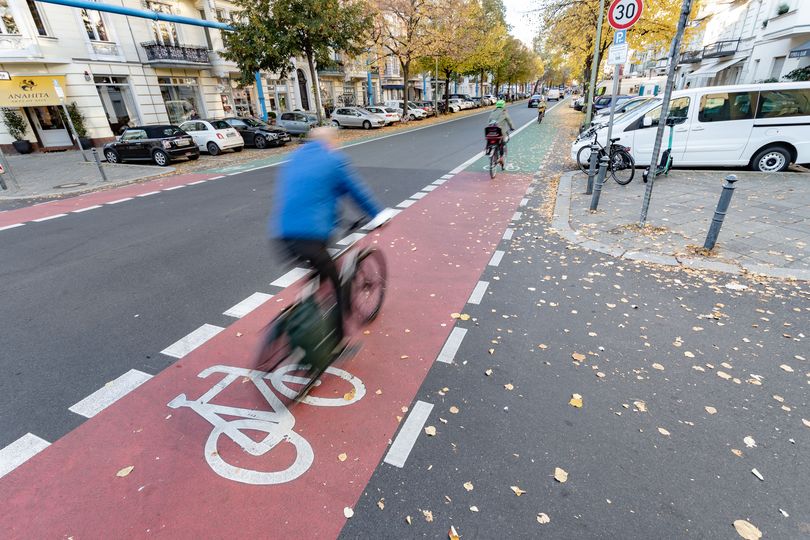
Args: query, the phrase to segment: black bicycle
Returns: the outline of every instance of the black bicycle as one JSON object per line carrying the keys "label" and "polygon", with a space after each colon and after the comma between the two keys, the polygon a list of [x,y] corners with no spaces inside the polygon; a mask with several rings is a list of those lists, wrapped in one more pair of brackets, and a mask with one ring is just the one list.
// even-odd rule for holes
{"label": "black bicycle", "polygon": [[[627,185],[633,180],[635,172],[635,162],[628,148],[615,143],[620,139],[614,137],[611,141],[608,163],[608,171],[612,178],[620,185]],[[590,165],[591,149],[590,145],[584,145],[578,152],[576,157],[579,168],[586,174],[588,174]],[[599,143],[595,133],[592,140],[599,146],[599,151],[597,157],[597,167],[602,156],[606,155],[605,147]]]}
{"label": "black bicycle", "polygon": [[504,139],[505,136],[499,126],[492,124],[485,127],[486,149],[486,153],[489,157],[489,172],[491,180],[495,178],[497,171],[497,166],[499,163],[503,171],[505,167],[505,150],[502,154],[502,148],[505,144]]}
{"label": "black bicycle", "polygon": [[[306,394],[331,364],[343,355],[351,354],[356,349],[352,347],[339,349],[337,307],[332,283],[319,283],[316,272],[312,271],[307,278],[298,299],[284,310],[263,329],[254,364],[258,370],[271,372],[284,364],[292,364],[289,368],[293,387],[297,386],[296,399]],[[381,251],[372,246],[358,248],[352,243],[334,256],[340,271],[341,291],[344,307],[344,326],[357,328],[367,325],[376,318],[381,308],[386,292],[387,269],[385,259]],[[359,229],[362,223],[358,222],[349,228],[349,232]]]}

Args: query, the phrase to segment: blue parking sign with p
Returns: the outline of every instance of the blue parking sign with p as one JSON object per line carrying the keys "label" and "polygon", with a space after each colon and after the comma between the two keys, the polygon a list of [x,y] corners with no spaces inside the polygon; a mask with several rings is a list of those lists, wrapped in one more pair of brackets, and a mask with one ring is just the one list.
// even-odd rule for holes
{"label": "blue parking sign with p", "polygon": [[616,30],[614,34],[614,38],[613,43],[615,45],[621,45],[626,43],[626,30]]}

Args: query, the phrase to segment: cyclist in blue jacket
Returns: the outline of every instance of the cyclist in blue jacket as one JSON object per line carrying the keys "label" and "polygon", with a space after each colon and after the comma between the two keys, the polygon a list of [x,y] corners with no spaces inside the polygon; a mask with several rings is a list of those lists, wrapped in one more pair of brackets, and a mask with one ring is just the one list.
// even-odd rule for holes
{"label": "cyclist in blue jacket", "polygon": [[298,260],[309,264],[316,270],[321,282],[331,281],[335,291],[337,304],[339,341],[343,341],[343,304],[338,270],[326,247],[336,227],[340,200],[347,195],[371,218],[380,213],[380,206],[350,164],[348,157],[338,149],[335,139],[336,128],[320,127],[310,131],[311,141],[294,151],[280,169],[275,191],[274,206],[268,222],[268,237],[280,240],[287,253]]}

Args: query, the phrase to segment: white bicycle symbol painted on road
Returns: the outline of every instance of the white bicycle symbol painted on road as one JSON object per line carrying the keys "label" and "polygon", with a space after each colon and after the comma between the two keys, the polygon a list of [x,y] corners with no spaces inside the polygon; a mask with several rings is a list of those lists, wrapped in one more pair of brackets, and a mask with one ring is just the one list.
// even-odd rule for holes
{"label": "white bicycle symbol painted on road", "polygon": [[[297,364],[289,364],[270,372],[220,365],[210,367],[197,374],[201,379],[217,373],[226,375],[197,400],[190,400],[182,393],[167,404],[172,408],[189,407],[214,426],[206,442],[204,452],[206,460],[214,472],[227,479],[243,483],[258,485],[280,484],[293,480],[308,470],[314,459],[314,453],[309,442],[293,430],[295,419],[291,412],[271,389],[270,385],[287,398],[294,399],[297,394],[289,385],[302,385],[309,381],[305,378],[294,374],[305,367]],[[225,461],[218,451],[217,443],[222,434],[229,438],[251,456],[262,457],[283,442],[291,443],[296,451],[294,462],[285,469],[278,471],[259,471],[238,467]],[[214,404],[209,402],[231,384],[242,377],[249,378],[270,406],[270,410],[257,410]],[[333,407],[349,405],[358,401],[365,395],[365,387],[361,380],[342,369],[329,366],[322,377],[330,374],[351,384],[353,391],[348,394],[350,400],[341,394],[337,399],[306,395],[299,402],[315,406]],[[245,434],[245,430],[267,433],[263,440],[257,441]],[[238,418],[233,420],[224,420],[221,415]],[[313,387],[321,385],[320,379]]]}
{"label": "white bicycle symbol painted on road", "polygon": [[[505,171],[510,172],[516,171],[520,170],[520,167],[515,165],[511,163],[507,163],[504,169]],[[489,165],[488,163],[483,166],[483,170],[489,170]]]}

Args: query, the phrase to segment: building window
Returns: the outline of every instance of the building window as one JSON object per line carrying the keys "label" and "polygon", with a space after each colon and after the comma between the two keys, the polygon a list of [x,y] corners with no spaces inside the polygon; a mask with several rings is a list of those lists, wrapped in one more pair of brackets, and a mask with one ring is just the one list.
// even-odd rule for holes
{"label": "building window", "polygon": [[[213,46],[208,26],[203,28],[205,34],[206,42],[208,50],[211,51],[213,50]],[[199,10],[200,18],[206,21],[205,11],[203,10]]]}
{"label": "building window", "polygon": [[[176,25],[173,23],[162,21],[153,21],[153,32],[155,41],[165,46],[178,46],[179,42]],[[147,8],[152,11],[159,13],[168,14],[172,13],[171,7],[167,4],[151,1],[147,1]]]}
{"label": "building window", "polygon": [[39,7],[39,3],[34,0],[26,0],[27,5],[32,18],[37,30],[38,34],[41,36],[47,36],[48,34],[47,27],[46,27],[44,14],[40,11]]}
{"label": "building window", "polygon": [[133,97],[126,77],[108,76],[95,76],[94,81],[111,129],[114,135],[118,135],[125,127],[137,125],[139,123]]}
{"label": "building window", "polygon": [[158,82],[167,112],[171,123],[176,125],[190,119],[198,118],[203,115],[202,102],[199,93],[198,84],[196,78],[174,77],[158,77]]}
{"label": "building window", "polygon": [[0,0],[0,34],[20,34],[18,26],[12,14],[10,5],[9,4],[9,0]]}
{"label": "building window", "polygon": [[784,56],[774,58],[770,78],[779,80],[783,68],[785,63],[786,57]]}
{"label": "building window", "polygon": [[110,41],[108,33],[104,21],[100,12],[95,10],[81,9],[81,15],[88,37],[92,41]]}

